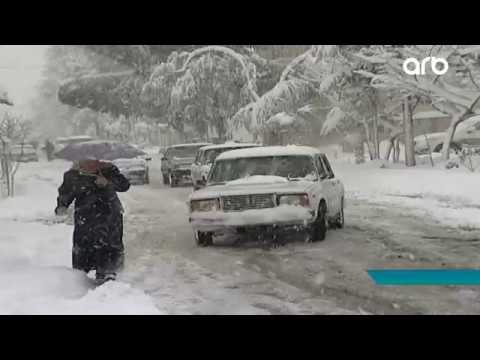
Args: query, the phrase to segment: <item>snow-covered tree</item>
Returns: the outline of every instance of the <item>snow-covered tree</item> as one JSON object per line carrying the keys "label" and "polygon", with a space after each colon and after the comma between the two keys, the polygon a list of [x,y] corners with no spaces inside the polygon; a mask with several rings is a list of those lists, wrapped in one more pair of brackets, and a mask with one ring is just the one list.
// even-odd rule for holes
{"label": "snow-covered tree", "polygon": [[[379,89],[393,89],[401,92],[404,97],[414,97],[416,102],[420,98],[428,99],[434,108],[451,116],[451,123],[447,131],[442,151],[444,159],[448,159],[450,147],[457,125],[477,112],[480,99],[480,46],[456,45],[446,45],[440,46],[427,45],[397,47],[389,46],[376,46],[370,54],[357,53],[358,57],[368,62],[378,64],[383,69],[381,73],[362,72],[362,76],[369,77],[372,85]],[[426,73],[421,75],[408,75],[402,67],[406,59],[415,58],[420,61],[428,57],[445,58],[449,65],[449,69],[445,74],[437,75],[426,66]]]}
{"label": "snow-covered tree", "polygon": [[25,144],[27,138],[31,132],[31,122],[24,119],[20,116],[7,112],[6,112],[0,120],[0,187],[5,188],[7,196],[14,196],[15,186],[15,176],[20,165],[20,164],[11,153],[11,146],[15,144],[21,145]]}
{"label": "snow-covered tree", "polygon": [[[32,100],[31,105],[34,123],[39,125],[44,135],[51,136],[67,135],[71,133],[73,125],[71,121],[79,108],[75,102],[70,103],[59,98],[58,93],[64,83],[69,79],[75,79],[84,77],[93,76],[103,73],[108,73],[116,71],[125,70],[125,68],[113,62],[107,57],[96,54],[81,46],[65,45],[53,45],[47,48],[45,66],[43,72],[43,77],[38,86],[38,95]],[[103,97],[98,97],[103,100]]]}
{"label": "snow-covered tree", "polygon": [[222,138],[228,137],[230,125],[228,121],[238,109],[252,99],[258,99],[256,87],[256,68],[249,58],[229,48],[220,46],[207,46],[195,50],[189,53],[172,53],[167,62],[161,64],[155,68],[150,79],[144,86],[142,95],[145,100],[150,100],[166,114],[168,123],[174,128],[183,133],[185,125],[191,126],[202,135],[207,138],[212,133]]}

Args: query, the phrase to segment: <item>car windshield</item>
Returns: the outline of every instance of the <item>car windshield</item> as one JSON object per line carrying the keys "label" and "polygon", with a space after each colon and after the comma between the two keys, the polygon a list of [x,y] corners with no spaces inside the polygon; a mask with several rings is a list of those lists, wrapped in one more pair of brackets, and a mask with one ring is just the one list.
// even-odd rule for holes
{"label": "car windshield", "polygon": [[472,119],[471,119],[464,121],[465,122],[459,124],[457,128],[457,131],[471,130],[473,131],[480,130],[480,120],[479,120],[476,118]]}
{"label": "car windshield", "polygon": [[[230,148],[219,148],[206,150],[203,156],[203,164],[208,164],[213,163],[218,156],[223,153],[227,151],[238,149],[240,148],[238,147],[232,147]],[[242,147],[242,149],[244,148],[248,148],[246,147]]]}
{"label": "car windshield", "polygon": [[223,183],[251,176],[277,176],[287,178],[292,180],[311,176],[316,177],[314,164],[311,156],[299,155],[291,155],[287,156],[255,157],[248,158],[232,159],[221,160],[216,162],[209,178],[209,183]]}
{"label": "car windshield", "polygon": [[170,158],[176,157],[183,158],[191,157],[195,157],[197,150],[202,146],[186,146],[184,147],[177,147],[168,149],[166,156]]}

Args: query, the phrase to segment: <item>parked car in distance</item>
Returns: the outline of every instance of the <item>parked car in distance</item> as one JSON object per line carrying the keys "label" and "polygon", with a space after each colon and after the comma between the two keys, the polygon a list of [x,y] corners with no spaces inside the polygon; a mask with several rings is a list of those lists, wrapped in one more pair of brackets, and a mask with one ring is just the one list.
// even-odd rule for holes
{"label": "parked car in distance", "polygon": [[250,143],[244,143],[228,142],[224,144],[212,145],[203,147],[198,150],[197,155],[194,162],[191,167],[191,173],[193,186],[196,191],[205,185],[212,165],[217,157],[224,152],[237,149],[258,147],[262,145]]}
{"label": "parked car in distance", "polygon": [[193,228],[196,242],[200,246],[208,246],[213,244],[213,236],[217,233],[222,233],[232,230],[240,233],[251,232],[255,234],[273,230],[282,234],[290,230],[302,231],[308,241],[319,241],[324,240],[328,226],[342,228],[344,223],[344,185],[335,176],[326,155],[314,148],[301,146],[272,146],[228,151],[217,157],[208,177],[206,187],[191,194],[189,198],[190,212],[189,220]]}
{"label": "parked car in distance", "polygon": [[[83,135],[79,135],[81,136],[62,137],[56,138],[54,141],[55,153],[61,150],[70,144],[74,144],[79,143],[86,142],[94,140],[91,136]],[[43,145],[41,150],[45,150],[45,145]]]}
{"label": "parked car in distance", "polygon": [[[451,145],[451,149],[455,152],[460,152],[463,146],[468,145],[466,146],[480,147],[480,116],[476,115],[458,124]],[[442,152],[443,144],[446,132],[437,132],[416,136],[414,140],[415,144],[415,152],[420,155],[427,154],[431,151],[434,152]]]}
{"label": "parked car in distance", "polygon": [[21,162],[38,162],[39,158],[37,152],[33,146],[29,144],[18,144],[11,147],[11,154],[14,161]]}
{"label": "parked car in distance", "polygon": [[191,166],[195,159],[198,149],[211,144],[209,143],[192,143],[190,144],[179,144],[167,148],[161,160],[161,170],[164,184],[169,185],[173,187],[182,182],[191,182]]}
{"label": "parked car in distance", "polygon": [[135,158],[131,159],[118,159],[113,161],[112,163],[119,168],[120,172],[129,180],[132,185],[142,185],[150,183],[148,161],[142,158]]}

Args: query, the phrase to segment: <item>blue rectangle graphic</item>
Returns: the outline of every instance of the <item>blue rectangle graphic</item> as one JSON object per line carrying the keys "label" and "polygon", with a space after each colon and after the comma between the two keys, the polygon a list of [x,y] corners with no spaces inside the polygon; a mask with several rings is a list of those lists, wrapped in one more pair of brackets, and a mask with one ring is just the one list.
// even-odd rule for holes
{"label": "blue rectangle graphic", "polygon": [[371,269],[367,271],[369,275],[377,285],[417,286],[445,286],[452,285],[475,286],[480,285],[480,270],[474,269],[380,269],[375,270]]}

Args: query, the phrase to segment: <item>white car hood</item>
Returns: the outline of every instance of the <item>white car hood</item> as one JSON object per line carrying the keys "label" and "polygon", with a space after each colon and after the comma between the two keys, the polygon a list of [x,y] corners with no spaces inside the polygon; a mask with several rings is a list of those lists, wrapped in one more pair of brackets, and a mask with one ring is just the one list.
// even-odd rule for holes
{"label": "white car hood", "polygon": [[274,182],[258,184],[247,184],[231,185],[227,184],[223,185],[208,186],[200,190],[196,191],[190,195],[190,200],[193,200],[235,195],[261,194],[272,193],[296,193],[307,192],[310,188],[314,186],[314,183],[307,181],[289,181],[285,182]]}

